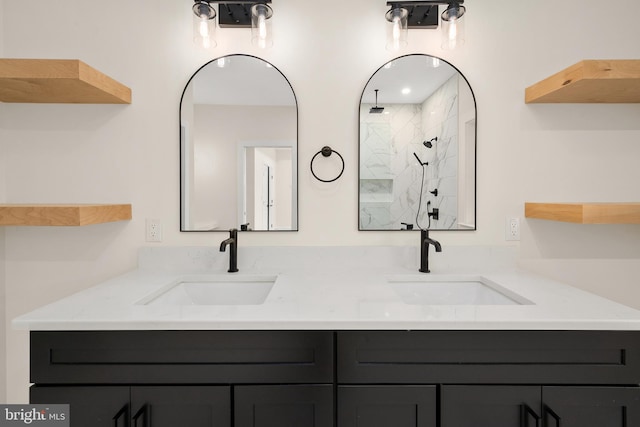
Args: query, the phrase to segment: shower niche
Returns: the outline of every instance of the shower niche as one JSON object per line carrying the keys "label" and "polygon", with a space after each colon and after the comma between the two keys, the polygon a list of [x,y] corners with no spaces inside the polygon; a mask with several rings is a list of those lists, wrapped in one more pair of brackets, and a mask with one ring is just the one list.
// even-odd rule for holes
{"label": "shower niche", "polygon": [[[436,230],[476,230],[476,106],[474,94],[467,80],[455,67],[443,60],[429,55],[414,54],[397,58],[380,67],[369,80],[362,93],[359,116],[359,230],[374,230],[429,229]],[[439,211],[438,220],[430,214],[435,208]]]}

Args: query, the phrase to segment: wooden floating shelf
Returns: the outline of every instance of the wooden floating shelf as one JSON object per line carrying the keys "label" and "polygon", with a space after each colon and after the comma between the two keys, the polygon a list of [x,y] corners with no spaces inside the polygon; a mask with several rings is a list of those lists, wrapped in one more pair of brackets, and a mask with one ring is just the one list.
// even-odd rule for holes
{"label": "wooden floating shelf", "polygon": [[30,59],[0,59],[0,101],[12,103],[68,103],[131,104],[131,89],[82,62],[78,60]]}
{"label": "wooden floating shelf", "polygon": [[525,217],[531,218],[585,224],[640,224],[640,203],[525,203]]}
{"label": "wooden floating shelf", "polygon": [[525,89],[525,103],[640,103],[640,60],[584,60],[553,75]]}
{"label": "wooden floating shelf", "polygon": [[58,205],[36,204],[6,204],[0,206],[0,226],[81,226],[126,220],[130,220],[132,216],[132,209],[130,204],[62,204]]}

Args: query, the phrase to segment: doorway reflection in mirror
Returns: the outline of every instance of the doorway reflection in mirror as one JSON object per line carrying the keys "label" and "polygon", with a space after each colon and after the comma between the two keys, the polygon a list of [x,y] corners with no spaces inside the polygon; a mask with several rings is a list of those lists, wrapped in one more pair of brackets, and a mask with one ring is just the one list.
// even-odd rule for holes
{"label": "doorway reflection in mirror", "polygon": [[210,62],[197,71],[189,81],[184,91],[180,108],[181,136],[181,231],[225,231],[231,228],[249,231],[297,230],[297,101],[289,83],[279,70],[261,59],[246,55],[231,55]]}

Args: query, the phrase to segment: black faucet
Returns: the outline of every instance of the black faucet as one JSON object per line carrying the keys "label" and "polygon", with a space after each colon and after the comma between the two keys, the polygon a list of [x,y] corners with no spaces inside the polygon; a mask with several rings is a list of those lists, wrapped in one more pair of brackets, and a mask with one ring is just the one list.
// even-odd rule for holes
{"label": "black faucet", "polygon": [[420,266],[419,271],[423,273],[430,273],[428,263],[429,249],[429,245],[434,245],[436,252],[441,252],[442,250],[441,244],[437,241],[430,238],[428,230],[422,229],[421,232],[420,249],[421,247]]}
{"label": "black faucet", "polygon": [[228,232],[231,234],[229,238],[221,242],[220,247],[220,252],[225,252],[227,245],[230,246],[230,262],[228,272],[233,273],[239,271],[237,265],[237,245],[238,239],[237,235],[238,231],[237,229],[232,229]]}

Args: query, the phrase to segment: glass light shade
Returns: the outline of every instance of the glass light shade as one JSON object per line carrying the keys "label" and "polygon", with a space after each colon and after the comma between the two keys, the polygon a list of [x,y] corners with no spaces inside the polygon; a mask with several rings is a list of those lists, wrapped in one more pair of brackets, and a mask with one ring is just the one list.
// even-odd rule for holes
{"label": "glass light shade", "polygon": [[272,27],[272,23],[271,19],[273,12],[269,5],[259,3],[252,6],[251,11],[252,44],[260,48],[267,48],[273,46]]}
{"label": "glass light shade", "polygon": [[446,9],[441,16],[442,20],[447,21],[454,19],[460,19],[465,14],[466,10],[464,6],[457,3],[450,3]]}
{"label": "glass light shade", "polygon": [[407,45],[408,25],[408,11],[403,8],[396,7],[388,11],[385,16],[388,22],[387,29],[387,36],[386,49],[388,50],[395,51]]}
{"label": "glass light shade", "polygon": [[217,45],[215,38],[215,31],[216,27],[215,22],[216,13],[214,8],[205,1],[197,2],[193,7],[194,16],[193,29],[193,39],[196,44],[205,48],[211,48]]}
{"label": "glass light shade", "polygon": [[442,41],[441,48],[447,50],[452,50],[461,45],[465,42],[464,20],[463,16],[466,10],[464,6],[457,4],[450,4],[441,16],[441,21]]}

